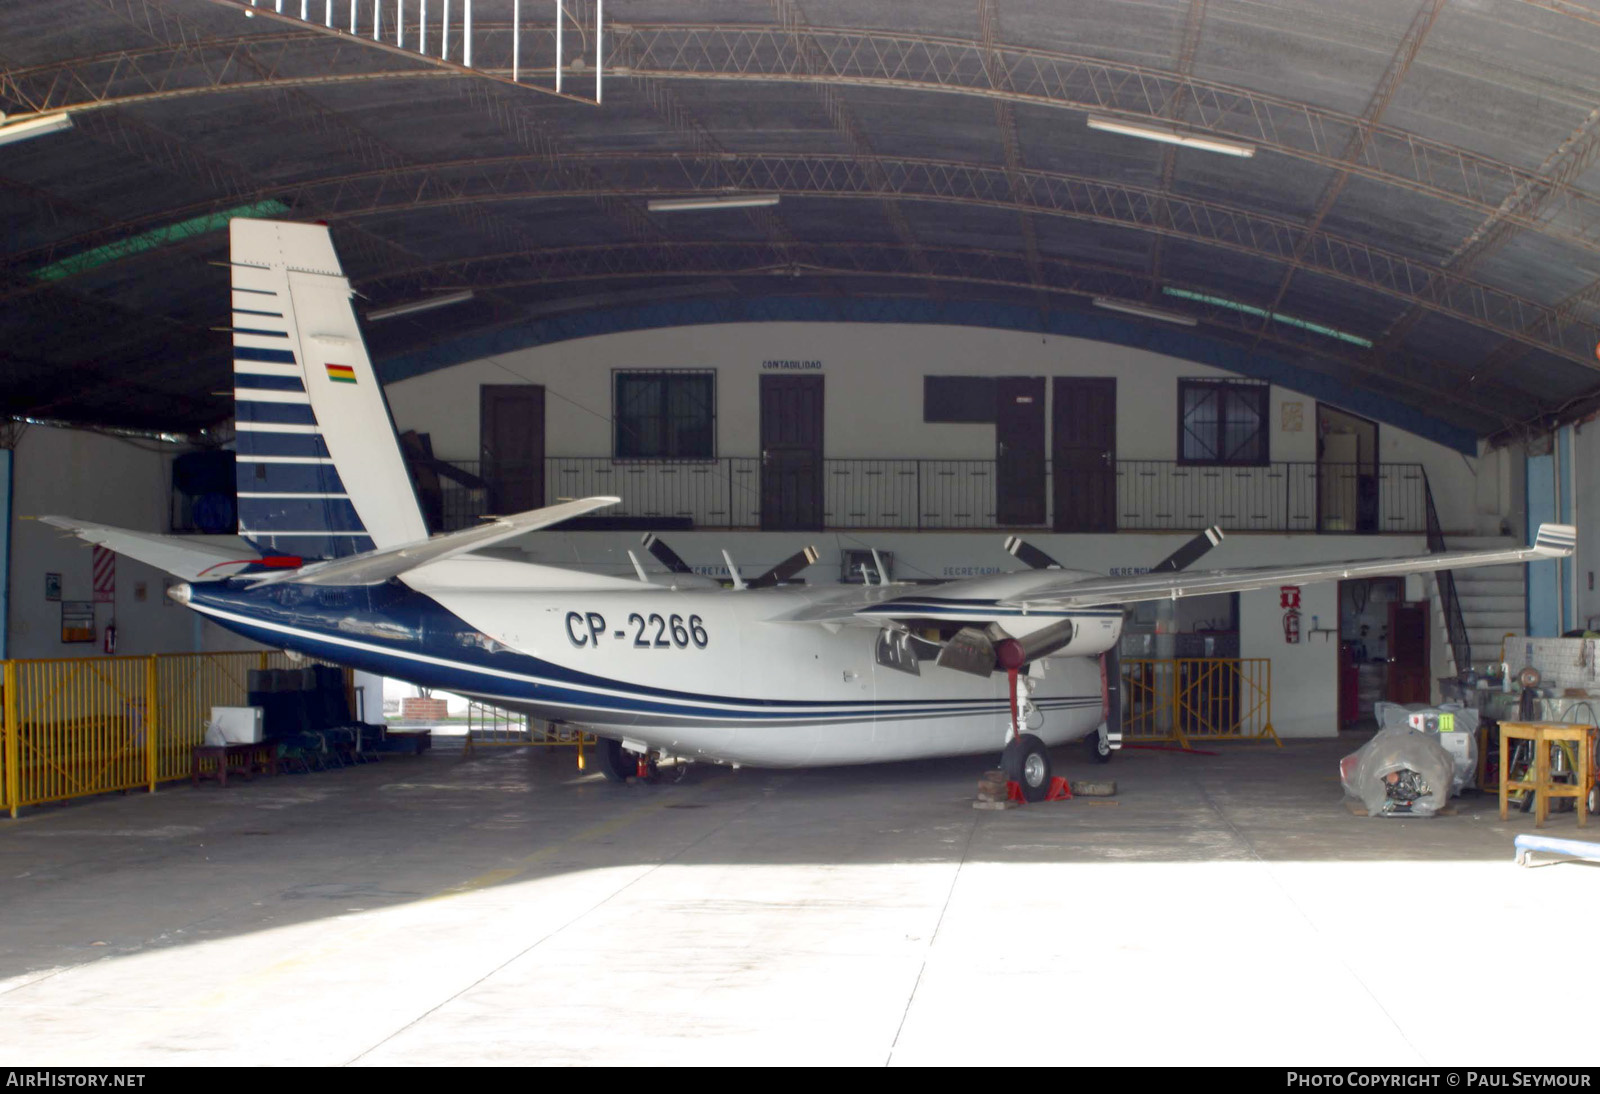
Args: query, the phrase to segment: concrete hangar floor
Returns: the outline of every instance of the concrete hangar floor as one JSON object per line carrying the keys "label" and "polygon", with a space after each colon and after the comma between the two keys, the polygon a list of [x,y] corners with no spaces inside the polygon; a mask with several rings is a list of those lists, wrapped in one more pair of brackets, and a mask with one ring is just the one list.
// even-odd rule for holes
{"label": "concrete hangar floor", "polygon": [[681,784],[622,787],[575,771],[569,751],[436,752],[333,772],[102,797],[0,823],[0,1043],[12,1065],[479,1064],[1393,1063],[1592,1063],[1592,1017],[1572,999],[1539,999],[1538,1046],[1487,1031],[1462,998],[1487,998],[1508,967],[1576,969],[1574,945],[1548,924],[1582,920],[1593,907],[1595,868],[1571,863],[1531,869],[1513,866],[1511,840],[1532,818],[1498,823],[1492,799],[1465,797],[1456,816],[1419,820],[1353,818],[1341,805],[1335,761],[1359,742],[1348,740],[1226,747],[1216,756],[1125,750],[1110,767],[1088,767],[1073,749],[1057,750],[1056,767],[1076,777],[1115,775],[1119,795],[986,813],[969,808],[981,762],[974,758],[807,772],[696,767]]}

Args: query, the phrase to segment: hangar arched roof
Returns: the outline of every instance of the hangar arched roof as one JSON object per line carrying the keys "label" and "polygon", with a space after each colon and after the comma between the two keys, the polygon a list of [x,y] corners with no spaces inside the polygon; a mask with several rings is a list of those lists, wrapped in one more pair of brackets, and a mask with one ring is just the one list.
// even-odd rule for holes
{"label": "hangar arched roof", "polygon": [[[0,329],[9,414],[185,430],[228,419],[224,216],[243,211],[328,221],[370,310],[470,288],[472,301],[369,325],[378,363],[412,371],[471,346],[549,336],[557,318],[583,330],[617,314],[836,314],[865,306],[937,322],[982,316],[1085,336],[1148,337],[1178,355],[1269,371],[1444,436],[1497,436],[1591,409],[1600,385],[1600,176],[1600,9],[1589,0],[772,0],[610,0],[604,6],[604,102],[595,105],[595,3],[567,0],[562,95],[554,94],[554,3],[523,0],[516,83],[511,83],[513,0],[475,0],[470,70],[456,0],[453,55],[440,61],[435,0],[430,57],[415,52],[420,0],[399,3],[409,22],[394,45],[396,0],[379,0],[381,42],[371,41],[373,0],[359,0],[355,37],[346,32],[351,1],[297,0],[196,0],[67,0],[0,5],[0,108],[12,118],[69,112],[71,129],[0,145],[0,215],[6,226]],[[652,211],[650,201],[709,193],[778,195],[776,206],[691,212]],[[1194,320],[1193,328],[1095,308],[1097,295]],[[1190,142],[1174,146],[1115,131],[1164,129]]]}

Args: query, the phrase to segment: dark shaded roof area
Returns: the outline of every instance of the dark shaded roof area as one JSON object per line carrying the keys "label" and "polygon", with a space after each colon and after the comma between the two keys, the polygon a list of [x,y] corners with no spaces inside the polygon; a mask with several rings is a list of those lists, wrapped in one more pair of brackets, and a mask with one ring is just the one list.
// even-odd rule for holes
{"label": "dark shaded roof area", "polygon": [[[66,0],[0,4],[0,108],[14,121],[67,110],[71,129],[0,145],[0,368],[7,414],[183,432],[230,418],[224,212],[246,208],[329,222],[365,311],[470,287],[472,302],[368,324],[378,364],[545,317],[682,299],[889,298],[1019,305],[1049,315],[1094,314],[1097,294],[1195,317],[1194,335],[1234,352],[1258,354],[1481,437],[1591,409],[1600,384],[1600,165],[1600,4],[1592,0],[724,0],[608,0],[603,13],[603,101],[597,105],[595,3],[568,0],[562,94],[556,95],[553,4],[525,2],[513,84],[513,0],[473,2],[469,69],[462,0],[455,2],[449,59],[439,59],[439,0],[430,6],[429,57],[417,55],[419,0],[381,0],[380,43],[372,42],[372,3],[329,0],[245,0]],[[1249,159],[1089,128],[1091,116],[1251,145]],[[781,194],[776,207],[651,213],[647,201],[706,192]]]}

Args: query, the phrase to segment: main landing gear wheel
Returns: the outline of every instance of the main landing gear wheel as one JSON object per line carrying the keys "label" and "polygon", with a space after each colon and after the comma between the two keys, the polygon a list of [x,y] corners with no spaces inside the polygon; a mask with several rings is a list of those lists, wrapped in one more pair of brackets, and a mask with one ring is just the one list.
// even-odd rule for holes
{"label": "main landing gear wheel", "polygon": [[1007,744],[1002,755],[1002,766],[1009,781],[1017,783],[1021,788],[1024,799],[1030,803],[1044,801],[1049,791],[1051,780],[1051,767],[1048,753],[1042,741],[1034,735],[1025,733]]}
{"label": "main landing gear wheel", "polygon": [[597,756],[599,768],[608,781],[623,783],[637,774],[637,755],[623,749],[619,740],[600,738],[598,742]]}
{"label": "main landing gear wheel", "polygon": [[1111,762],[1113,750],[1108,739],[1101,733],[1095,732],[1085,739],[1090,758],[1092,762],[1103,764]]}

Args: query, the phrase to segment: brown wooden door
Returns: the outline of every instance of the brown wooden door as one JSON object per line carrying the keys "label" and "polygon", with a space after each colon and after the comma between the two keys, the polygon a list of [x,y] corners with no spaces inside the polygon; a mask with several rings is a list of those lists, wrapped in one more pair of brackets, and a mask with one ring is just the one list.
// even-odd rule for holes
{"label": "brown wooden door", "polygon": [[1043,525],[1046,521],[1045,377],[1003,377],[996,380],[996,521],[1002,525]]}
{"label": "brown wooden door", "polygon": [[823,465],[824,381],[822,376],[762,375],[760,389],[762,469],[761,476],[761,527],[765,530],[820,530],[823,526]]}
{"label": "brown wooden door", "polygon": [[1430,679],[1429,620],[1431,607],[1428,601],[1416,602],[1392,602],[1388,608],[1388,642],[1389,664],[1387,695],[1389,701],[1397,703],[1428,703],[1431,693]]}
{"label": "brown wooden door", "polygon": [[545,389],[540,385],[483,385],[480,390],[480,475],[487,483],[489,513],[506,515],[544,507]]}
{"label": "brown wooden door", "polygon": [[1055,377],[1053,386],[1052,433],[1054,528],[1055,532],[1100,533],[1116,531],[1117,484],[1116,451],[1116,378]]}

